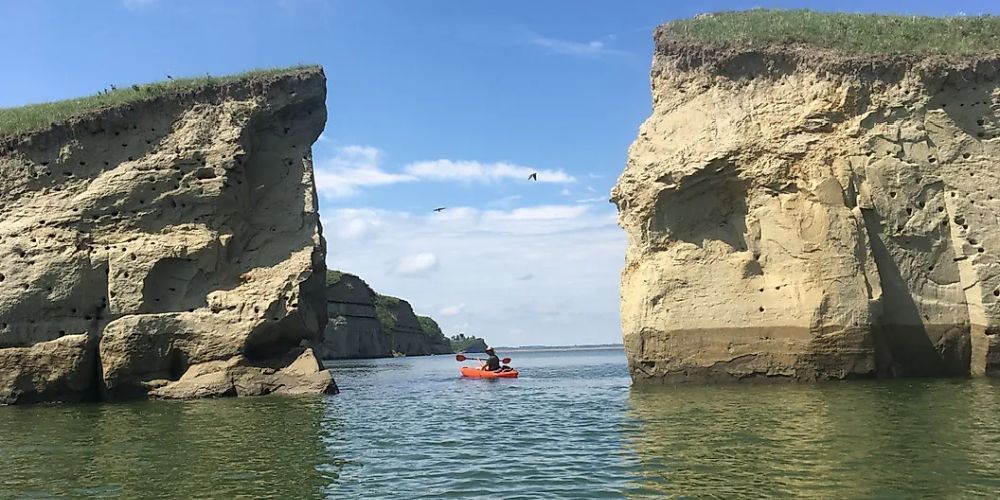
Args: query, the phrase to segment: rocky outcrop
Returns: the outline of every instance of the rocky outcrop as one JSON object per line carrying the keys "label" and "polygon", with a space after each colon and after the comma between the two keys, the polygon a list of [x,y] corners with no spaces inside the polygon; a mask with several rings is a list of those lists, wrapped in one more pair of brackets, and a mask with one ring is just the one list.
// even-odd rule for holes
{"label": "rocky outcrop", "polygon": [[358,276],[337,271],[329,271],[327,279],[327,307],[329,319],[320,353],[324,359],[391,357],[395,355],[411,356],[453,353],[451,346],[435,321],[429,317],[417,316],[409,303],[401,299],[377,294]]}
{"label": "rocky outcrop", "polygon": [[451,347],[455,352],[466,353],[480,353],[484,352],[488,346],[484,339],[472,337],[468,338],[463,338],[459,339],[453,338],[451,340]]}
{"label": "rocky outcrop", "polygon": [[305,68],[189,88],[100,109],[43,130],[0,138],[0,303],[0,403],[106,398],[110,400],[148,396],[164,398],[334,391],[336,386],[307,346],[319,340],[326,323],[324,292],[325,250],[318,216],[310,147],[325,124],[325,78],[320,68]]}
{"label": "rocky outcrop", "polygon": [[1000,60],[996,57],[864,57],[806,48],[714,46],[679,38],[662,27],[657,32],[652,74],[653,111],[629,151],[628,165],[611,194],[629,241],[621,287],[623,336],[633,378],[639,380],[734,379],[772,377],[810,380],[884,376],[1000,375],[1000,138]]}
{"label": "rocky outcrop", "polygon": [[323,359],[358,358],[392,357],[392,344],[390,336],[384,332],[376,315],[376,294],[360,277],[350,274],[332,271],[328,273],[326,294],[328,318],[324,341],[320,350]]}

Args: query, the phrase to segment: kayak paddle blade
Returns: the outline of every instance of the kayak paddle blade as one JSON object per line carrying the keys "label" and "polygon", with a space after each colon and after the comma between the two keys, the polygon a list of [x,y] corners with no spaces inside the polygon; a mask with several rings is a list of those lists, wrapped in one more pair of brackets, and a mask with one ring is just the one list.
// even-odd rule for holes
{"label": "kayak paddle blade", "polygon": [[504,364],[508,364],[511,362],[511,358],[507,357],[508,358],[504,358],[500,361]]}
{"label": "kayak paddle blade", "polygon": [[467,359],[464,355],[460,354],[457,354],[456,356],[456,360],[460,362],[463,362],[467,360]]}

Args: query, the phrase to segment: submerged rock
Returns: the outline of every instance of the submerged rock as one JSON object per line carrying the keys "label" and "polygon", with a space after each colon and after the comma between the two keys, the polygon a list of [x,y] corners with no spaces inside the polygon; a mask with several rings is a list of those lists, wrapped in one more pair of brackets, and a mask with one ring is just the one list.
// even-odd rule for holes
{"label": "submerged rock", "polygon": [[628,165],[611,194],[629,242],[621,286],[623,335],[631,373],[635,380],[735,379],[773,377],[810,380],[884,376],[1000,375],[1000,111],[1000,57],[853,56],[819,49],[714,45],[683,39],[663,28],[657,31],[652,74],[653,110],[629,151]]}
{"label": "submerged rock", "polygon": [[303,68],[196,87],[97,110],[35,132],[0,138],[0,326],[0,403],[144,397],[190,397],[336,391],[332,378],[307,347],[319,340],[326,323],[324,291],[325,247],[319,222],[310,148],[325,124],[325,78],[320,68]]}

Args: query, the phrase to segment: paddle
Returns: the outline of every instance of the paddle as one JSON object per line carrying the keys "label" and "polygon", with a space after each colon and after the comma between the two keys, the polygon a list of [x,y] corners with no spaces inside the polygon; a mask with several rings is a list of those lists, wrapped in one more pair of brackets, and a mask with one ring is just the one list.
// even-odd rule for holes
{"label": "paddle", "polygon": [[[463,362],[471,359],[473,360],[480,361],[484,361],[478,358],[468,358],[465,356],[461,354],[457,354],[456,356],[456,360],[460,362]],[[507,358],[502,358],[501,363],[505,364],[509,364],[511,362],[511,358],[507,357]]]}

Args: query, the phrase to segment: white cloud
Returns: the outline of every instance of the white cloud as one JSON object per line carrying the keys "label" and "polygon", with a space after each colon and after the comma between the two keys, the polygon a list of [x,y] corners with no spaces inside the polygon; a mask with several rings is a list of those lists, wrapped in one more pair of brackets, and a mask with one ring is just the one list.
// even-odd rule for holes
{"label": "white cloud", "polygon": [[585,42],[581,42],[551,38],[539,36],[534,36],[529,39],[529,43],[544,50],[548,53],[552,54],[586,58],[593,58],[614,55],[622,55],[627,53],[607,47],[605,43],[599,40],[594,40]]}
{"label": "white cloud", "polygon": [[456,316],[462,313],[465,308],[466,308],[466,304],[462,303],[444,307],[439,310],[439,314],[442,316]]}
{"label": "white cloud", "polygon": [[[574,183],[576,179],[561,169],[540,169],[504,162],[486,163],[474,161],[444,159],[414,162],[403,167],[402,172],[392,172],[382,167],[385,154],[375,147],[356,145],[337,147],[331,157],[318,159],[314,167],[317,190],[321,195],[336,198],[346,198],[357,195],[364,188],[422,181],[477,183],[485,184],[511,180],[529,182],[528,176],[537,172],[537,181],[544,183]],[[325,136],[321,135],[318,142],[330,141]],[[506,197],[508,204],[518,198]]]}
{"label": "white cloud", "polygon": [[456,161],[445,159],[417,162],[407,165],[404,169],[406,174],[423,179],[438,181],[454,181],[488,183],[504,180],[512,180],[529,181],[528,177],[533,173],[537,173],[537,181],[545,183],[573,183],[575,179],[562,170],[541,170],[505,162],[485,163],[474,161]]}
{"label": "white cloud", "polygon": [[572,205],[545,205],[539,206],[519,208],[509,211],[488,211],[484,212],[484,218],[499,220],[519,220],[523,221],[534,220],[549,220],[572,219],[578,217],[588,210],[586,206]]}
{"label": "white cloud", "polygon": [[[620,341],[618,303],[620,270],[625,250],[625,235],[615,224],[615,212],[612,206],[566,204],[483,210],[467,207],[455,207],[438,214],[359,208],[324,211],[323,223],[328,242],[328,266],[361,275],[376,291],[408,299],[418,313],[435,315],[447,335],[463,332],[485,337],[489,343],[499,345],[599,343]],[[412,271],[428,265],[432,259],[434,269],[417,280],[397,272],[401,267]],[[466,306],[453,317],[443,313],[459,303]],[[435,256],[417,258],[421,253]]]}
{"label": "white cloud", "polygon": [[336,198],[343,198],[356,195],[362,187],[380,186],[415,181],[415,177],[408,175],[388,172],[379,167],[383,155],[381,151],[373,147],[352,145],[337,148],[333,157],[318,162],[315,166],[315,174],[317,189],[320,194]]}
{"label": "white cloud", "polygon": [[586,204],[594,203],[609,202],[609,197],[592,197],[590,198],[585,198],[576,200],[577,203]]}
{"label": "white cloud", "polygon": [[438,268],[438,261],[437,257],[434,253],[426,252],[416,254],[399,258],[392,270],[392,274],[403,276],[413,276],[426,274],[427,272]]}

